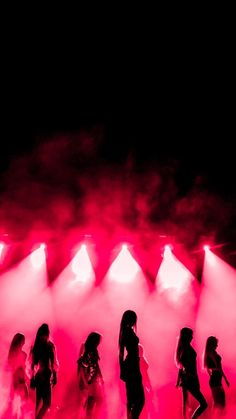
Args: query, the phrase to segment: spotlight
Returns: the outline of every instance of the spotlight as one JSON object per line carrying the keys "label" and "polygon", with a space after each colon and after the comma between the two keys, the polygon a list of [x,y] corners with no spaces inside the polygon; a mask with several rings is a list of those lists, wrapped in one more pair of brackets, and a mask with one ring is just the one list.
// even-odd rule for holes
{"label": "spotlight", "polygon": [[45,244],[41,244],[37,249],[33,251],[30,257],[31,261],[32,264],[35,269],[39,269],[45,262],[45,250],[46,246]]}
{"label": "spotlight", "polygon": [[113,280],[117,282],[125,283],[132,282],[140,268],[139,266],[133,257],[130,252],[127,244],[122,244],[121,249],[115,260],[113,262],[109,270],[109,272],[111,280]]}
{"label": "spotlight", "polygon": [[166,257],[170,256],[172,253],[172,246],[170,245],[165,245],[164,247],[164,251],[163,256]]}
{"label": "spotlight", "polygon": [[76,276],[76,280],[80,281],[81,282],[86,282],[92,278],[93,276],[93,270],[89,256],[87,251],[87,247],[86,244],[82,244],[72,261],[72,266],[71,264],[72,271]]}

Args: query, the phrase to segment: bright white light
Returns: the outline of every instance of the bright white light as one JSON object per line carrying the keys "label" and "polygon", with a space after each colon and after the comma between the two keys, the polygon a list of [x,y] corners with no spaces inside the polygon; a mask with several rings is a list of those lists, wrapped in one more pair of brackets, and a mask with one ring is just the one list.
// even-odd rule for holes
{"label": "bright white light", "polygon": [[178,301],[181,296],[187,292],[191,283],[193,278],[191,274],[187,269],[173,254],[169,248],[165,249],[166,254],[165,255],[158,272],[157,279],[158,287],[160,292],[168,291],[168,295],[170,299],[174,301]]}
{"label": "bright white light", "polygon": [[140,269],[139,265],[137,263],[132,256],[129,251],[127,245],[123,244],[120,252],[117,257],[112,264],[109,270],[110,277],[111,279],[122,283],[129,282],[133,280]]}
{"label": "bright white light", "polygon": [[172,255],[172,247],[169,245],[165,245],[164,250],[164,258],[168,257]]}
{"label": "bright white light", "polygon": [[39,269],[45,262],[45,244],[41,244],[39,247],[39,248],[32,252],[31,256],[30,254],[30,259],[32,264],[35,269]]}
{"label": "bright white light", "polygon": [[3,252],[5,245],[4,247],[4,243],[1,242],[0,245],[0,260],[1,262]]}
{"label": "bright white light", "polygon": [[207,250],[206,248],[205,255],[205,257],[207,261],[210,264],[208,265],[215,266],[216,264],[216,257],[214,253],[209,249],[209,245]]}
{"label": "bright white light", "polygon": [[86,282],[94,277],[94,272],[87,251],[86,245],[82,244],[80,249],[77,253],[72,261],[72,268],[71,266],[72,271],[76,276],[76,281],[85,282]]}

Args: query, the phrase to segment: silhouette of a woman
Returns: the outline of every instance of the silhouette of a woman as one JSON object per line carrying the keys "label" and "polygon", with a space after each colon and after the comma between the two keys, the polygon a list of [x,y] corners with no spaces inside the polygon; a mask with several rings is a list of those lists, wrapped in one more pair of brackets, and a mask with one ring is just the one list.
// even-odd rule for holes
{"label": "silhouette of a woman", "polygon": [[58,365],[54,344],[49,340],[49,334],[50,334],[48,325],[44,323],[38,329],[33,347],[31,351],[32,361],[32,376],[31,381],[33,378],[35,382],[36,394],[36,405],[35,418],[40,419],[44,416],[51,405],[51,386],[56,384],[57,380],[57,374],[56,372]]}
{"label": "silhouette of a woman", "polygon": [[190,344],[192,340],[193,336],[193,331],[189,328],[185,327],[181,329],[176,352],[176,361],[179,368],[179,372],[177,382],[177,386],[182,386],[183,398],[183,416],[186,417],[186,413],[188,397],[188,391],[199,402],[199,406],[197,408],[193,413],[191,418],[194,419],[200,416],[204,411],[207,407],[207,403],[203,395],[200,390],[200,385],[197,372],[196,357],[197,357],[196,352]]}
{"label": "silhouette of a woman", "polygon": [[225,392],[222,383],[222,379],[223,377],[228,387],[229,386],[229,382],[226,377],[222,368],[221,360],[221,356],[217,353],[216,349],[218,345],[218,341],[216,337],[210,335],[207,339],[205,348],[204,357],[204,366],[207,370],[210,376],[209,383],[211,389],[213,400],[213,405],[215,409],[223,410],[226,404],[225,397]]}
{"label": "silhouette of a woman", "polygon": [[17,409],[19,417],[22,413],[22,407],[24,403],[28,397],[28,387],[26,383],[26,371],[25,373],[26,365],[26,360],[27,356],[26,352],[22,349],[25,343],[25,336],[20,333],[16,333],[13,338],[9,349],[8,358],[8,364],[11,370],[12,376],[12,393],[13,409]]}
{"label": "silhouette of a woman", "polygon": [[91,332],[88,336],[85,342],[82,346],[80,352],[80,356],[77,362],[78,364],[78,373],[80,396],[80,410],[79,414],[83,416],[83,410],[85,410],[86,418],[96,418],[100,413],[101,406],[103,401],[103,380],[99,364],[99,356],[97,348],[101,340],[101,335],[96,332]]}
{"label": "silhouette of a woman", "polygon": [[[123,314],[120,325],[119,342],[119,352],[120,374],[120,378],[126,383],[127,407],[127,415],[128,419],[138,419],[143,408],[145,400],[144,391],[142,381],[142,376],[140,370],[139,347],[139,339],[136,334],[135,331],[137,320],[137,316],[135,312],[131,310],[126,310]],[[126,350],[126,356],[124,355]]]}

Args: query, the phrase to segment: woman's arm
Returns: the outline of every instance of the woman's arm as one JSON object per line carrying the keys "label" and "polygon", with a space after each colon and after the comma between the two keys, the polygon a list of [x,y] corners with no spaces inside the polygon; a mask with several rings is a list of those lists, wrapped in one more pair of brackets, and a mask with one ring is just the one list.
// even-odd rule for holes
{"label": "woman's arm", "polygon": [[228,386],[229,388],[230,384],[223,370],[222,371],[222,375],[225,381],[227,386]]}
{"label": "woman's arm", "polygon": [[33,352],[32,347],[30,353],[29,357],[29,361],[30,369],[29,373],[30,381],[30,387],[31,389],[35,389],[36,385],[35,380],[35,366],[38,364],[35,361],[34,353]]}
{"label": "woman's arm", "polygon": [[212,375],[213,371],[218,371],[219,369],[218,365],[217,364],[217,360],[215,355],[213,351],[209,352],[206,358],[206,369],[210,377]]}
{"label": "woman's arm", "polygon": [[125,367],[124,354],[124,346],[122,343],[120,346],[119,356],[120,372],[120,379],[124,381],[126,381],[126,372],[127,372]]}
{"label": "woman's arm", "polygon": [[222,367],[221,358],[218,354],[214,354],[213,357],[214,355],[213,359],[215,363],[216,367],[216,368],[212,369],[215,370],[213,369],[220,371],[228,387],[230,385],[228,380],[224,372]]}
{"label": "woman's arm", "polygon": [[79,382],[79,386],[80,390],[83,390],[87,388],[88,387],[88,383],[85,374],[85,368],[81,362],[80,358],[77,362],[77,373]]}
{"label": "woman's arm", "polygon": [[181,381],[182,375],[182,368],[179,368],[177,378],[176,385],[177,389],[180,385],[182,380]]}
{"label": "woman's arm", "polygon": [[223,370],[222,365],[220,360],[219,368],[221,372],[222,376],[223,377],[225,381],[227,386],[229,387],[230,384]]}
{"label": "woman's arm", "polygon": [[120,368],[122,367],[124,359],[124,345],[122,344],[120,345],[119,358]]}
{"label": "woman's arm", "polygon": [[52,346],[52,351],[50,359],[52,371],[53,376],[52,379],[52,384],[53,386],[56,385],[57,381],[57,372],[59,367],[59,363],[57,357],[56,349],[54,344],[52,343],[51,342]]}
{"label": "woman's arm", "polygon": [[38,364],[35,361],[35,357],[33,351],[33,349],[31,348],[29,356],[30,373],[31,377],[34,376],[34,372],[35,366]]}
{"label": "woman's arm", "polygon": [[210,377],[212,374],[212,372],[214,368],[210,368],[208,367],[206,368],[209,375]]}
{"label": "woman's arm", "polygon": [[58,371],[59,367],[59,361],[58,363],[57,353],[55,345],[53,345],[53,350],[52,365],[52,370],[54,371]]}

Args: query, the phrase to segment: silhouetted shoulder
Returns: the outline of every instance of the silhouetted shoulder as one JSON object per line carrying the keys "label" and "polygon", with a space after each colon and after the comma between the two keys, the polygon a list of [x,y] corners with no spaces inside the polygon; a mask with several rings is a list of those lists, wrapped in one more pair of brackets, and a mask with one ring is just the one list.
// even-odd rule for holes
{"label": "silhouetted shoulder", "polygon": [[125,330],[123,338],[124,339],[124,343],[127,344],[133,343],[138,344],[139,340],[139,339],[135,333],[133,329],[129,328],[126,330]]}
{"label": "silhouetted shoulder", "polygon": [[53,342],[49,341],[48,344],[48,348],[50,352],[54,353],[55,351],[55,346]]}

